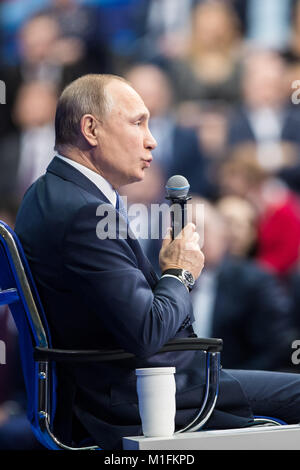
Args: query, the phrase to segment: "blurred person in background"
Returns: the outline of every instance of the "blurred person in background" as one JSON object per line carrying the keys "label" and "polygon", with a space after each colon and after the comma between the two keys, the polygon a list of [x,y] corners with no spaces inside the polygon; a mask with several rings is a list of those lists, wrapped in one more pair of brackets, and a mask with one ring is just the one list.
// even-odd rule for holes
{"label": "blurred person in background", "polygon": [[219,196],[219,189],[217,175],[221,163],[228,153],[227,144],[228,122],[230,110],[225,103],[213,101],[185,101],[177,106],[176,113],[178,123],[182,126],[192,128],[196,131],[201,149],[205,160],[205,168],[203,169],[209,190],[205,196],[211,200],[216,200]]}
{"label": "blurred person in background", "polygon": [[250,202],[243,198],[236,196],[227,196],[219,199],[215,205],[222,216],[227,227],[228,237],[228,251],[231,256],[238,257],[245,259],[251,258],[254,254],[257,241],[257,214],[255,209]]}
{"label": "blurred person in background", "polygon": [[290,29],[288,37],[288,41],[285,43],[285,47],[283,49],[282,54],[289,64],[295,64],[300,62],[300,0],[292,0],[291,5],[291,14]]}
{"label": "blurred person in background", "polygon": [[291,17],[293,16],[292,11],[294,0],[241,0],[245,4],[244,6],[246,17],[246,25],[245,38],[247,42],[258,47],[265,47],[278,50],[283,50],[286,46],[289,39],[290,25]]}
{"label": "blurred person in background", "polygon": [[0,178],[0,195],[10,195],[14,198],[21,200],[26,190],[35,180],[45,172],[53,153],[54,141],[54,120],[57,98],[57,94],[56,90],[51,83],[37,81],[33,81],[22,85],[19,89],[13,111],[13,117],[17,127],[18,131],[9,134],[1,139]]}
{"label": "blurred person in background", "polygon": [[52,16],[58,23],[63,37],[67,37],[76,38],[82,41],[87,46],[98,39],[98,35],[99,19],[98,15],[99,9],[90,5],[84,5],[76,0],[51,0],[49,5],[40,10],[45,14]]}
{"label": "blurred person in background", "polygon": [[[105,26],[101,6],[96,3],[93,5],[83,4],[75,0],[51,0],[50,5],[42,10],[41,13],[48,15],[53,18],[58,23],[62,40],[58,42],[58,49],[62,49],[60,59],[62,63],[67,59],[69,54],[71,59],[76,50],[79,58],[81,56],[81,69],[85,68],[86,73],[94,70],[103,73],[107,71],[111,71],[112,64],[111,59],[111,51],[108,43],[106,45],[104,34],[102,33]],[[66,73],[66,81],[71,81],[73,77],[68,77]],[[65,50],[66,44],[72,51]]]}
{"label": "blurred person in background", "polygon": [[262,168],[257,161],[255,144],[251,148],[241,146],[234,151],[228,160],[223,163],[220,173],[220,186],[222,195],[233,195],[245,198],[253,205],[257,214],[257,249],[254,257],[260,265],[283,278],[294,268],[298,260],[300,245],[300,208],[298,196],[273,174]]}
{"label": "blurred person in background", "polygon": [[57,87],[59,91],[68,83],[79,76],[86,73],[106,71],[106,64],[102,64],[100,60],[91,60],[85,56],[85,50],[83,42],[79,38],[69,37],[64,37],[61,30],[58,22],[54,16],[46,13],[39,13],[27,20],[18,32],[18,45],[19,55],[18,64],[4,67],[1,78],[6,82],[7,102],[7,106],[0,108],[1,135],[16,129],[11,116],[12,110],[12,105],[16,98],[16,94],[22,84],[35,80],[51,82]]}
{"label": "blurred person in background", "polygon": [[299,149],[300,137],[299,130],[300,118],[299,111],[296,107],[291,105],[290,97],[291,93],[291,85],[288,81],[288,70],[285,62],[277,52],[265,50],[251,51],[244,60],[241,86],[242,94],[242,99],[229,124],[228,139],[228,145],[233,146],[245,142],[255,142],[258,146],[258,159],[262,167],[271,169],[283,167],[291,162],[284,160],[288,155],[283,152],[282,143],[295,145],[296,158],[299,159]]}
{"label": "blurred person in background", "polygon": [[188,36],[191,23],[191,16],[193,8],[200,0],[140,0],[136,6],[135,11],[135,20],[140,26],[140,33],[136,48],[136,55],[138,60],[164,62],[166,58],[180,56],[184,52]]}
{"label": "blurred person in background", "polygon": [[164,173],[165,181],[174,174],[183,174],[189,181],[192,192],[206,196],[210,189],[206,179],[204,170],[206,163],[195,131],[177,123],[174,108],[174,99],[172,87],[169,78],[163,70],[154,64],[141,64],[131,67],[127,72],[126,77],[135,89],[141,96],[151,115],[149,123],[150,130],[159,144],[157,148],[153,151],[154,160],[160,165]]}
{"label": "blurred person in background", "polygon": [[[192,198],[194,217],[194,222],[198,223],[196,215],[200,205],[204,203],[204,239],[203,250],[205,257],[205,266],[191,293],[195,320],[193,327],[198,337],[221,337],[224,342],[222,354],[222,366],[231,369],[280,370],[288,366],[290,357],[290,345],[294,335],[290,319],[290,303],[281,285],[276,277],[262,269],[250,260],[246,260],[239,257],[232,257],[229,253],[228,245],[229,235],[226,221],[216,207],[207,201],[197,198]],[[200,235],[203,227],[196,226]]]}
{"label": "blurred person in background", "polygon": [[214,99],[224,100],[231,103],[239,99],[240,71],[240,65],[242,42],[242,37],[240,33],[238,17],[229,3],[216,0],[200,2],[194,9],[192,13],[192,21],[190,38],[184,55],[179,59],[169,60],[167,66],[170,74],[174,79],[177,101],[185,100]]}
{"label": "blurred person in background", "polygon": [[6,92],[7,98],[5,106],[0,107],[0,137],[5,136],[9,133],[16,130],[16,124],[12,116],[13,108],[19,88],[22,84],[32,80],[45,80],[53,82],[56,84],[60,81],[60,66],[49,57],[59,35],[59,29],[57,23],[49,17],[44,15],[28,19],[18,32],[18,41],[19,59],[17,64],[5,67],[2,71],[2,77],[6,85]]}

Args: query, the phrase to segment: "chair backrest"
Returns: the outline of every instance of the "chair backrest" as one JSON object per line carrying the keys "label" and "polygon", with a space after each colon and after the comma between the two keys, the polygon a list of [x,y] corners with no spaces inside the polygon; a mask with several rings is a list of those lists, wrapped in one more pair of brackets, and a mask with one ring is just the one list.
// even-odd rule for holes
{"label": "chair backrest", "polygon": [[[49,329],[41,302],[21,244],[13,230],[6,224],[0,220],[0,305],[8,304],[18,330],[20,354],[27,396],[27,415],[32,427],[33,431],[40,442],[48,447],[44,434],[41,432],[38,413],[39,407],[39,377],[40,371],[37,363],[34,359],[34,350],[36,346],[44,348],[51,347],[51,338]],[[49,403],[50,413],[48,418],[52,427],[56,406],[56,379],[55,364],[52,363],[48,373]]]}

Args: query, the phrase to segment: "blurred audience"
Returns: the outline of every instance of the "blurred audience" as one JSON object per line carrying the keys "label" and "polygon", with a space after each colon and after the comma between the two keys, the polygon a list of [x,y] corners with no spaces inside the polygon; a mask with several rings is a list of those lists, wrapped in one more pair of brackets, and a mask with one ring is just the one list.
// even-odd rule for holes
{"label": "blurred audience", "polygon": [[206,162],[198,140],[196,132],[192,129],[177,124],[174,108],[173,94],[172,87],[167,75],[158,66],[151,64],[142,64],[131,67],[125,76],[141,96],[150,112],[150,118],[149,127],[159,145],[153,152],[154,159],[163,169],[165,180],[174,174],[183,174],[189,181],[192,192],[207,196],[210,190],[209,184],[205,178],[205,168]]}
{"label": "blurred audience", "polygon": [[[205,257],[205,266],[191,293],[194,310],[195,320],[193,327],[198,337],[221,337],[224,342],[222,354],[222,365],[227,368],[280,370],[286,368],[289,364],[291,340],[295,338],[290,319],[290,303],[281,285],[276,277],[262,269],[254,263],[238,257],[233,257],[228,254],[228,235],[226,222],[216,207],[206,201],[194,198],[192,202],[196,224],[196,215],[198,210],[202,210],[201,204],[204,204],[204,243],[203,250]],[[196,226],[200,234],[203,227]]]}
{"label": "blurred audience", "polygon": [[[244,60],[241,84],[242,95],[241,102],[231,120],[228,133],[228,142],[231,146],[248,141],[256,142],[258,146],[258,157],[261,165],[266,167],[275,166],[285,166],[285,155],[281,148],[282,142],[293,143],[298,146],[300,141],[299,132],[299,111],[295,106],[291,106],[290,96],[291,92],[291,85],[288,81],[288,72],[285,63],[277,52],[263,50],[250,52]],[[299,151],[297,147],[297,159]]]}
{"label": "blurred audience", "polygon": [[182,126],[192,128],[197,132],[199,142],[205,161],[205,167],[203,168],[204,176],[207,181],[209,188],[207,195],[208,198],[214,200],[219,197],[219,191],[217,175],[221,163],[228,153],[227,145],[228,121],[230,113],[226,104],[220,102],[190,101],[186,101],[178,105],[176,114],[178,123]]}
{"label": "blurred audience", "polygon": [[240,146],[223,165],[220,174],[220,180],[221,192],[225,195],[233,195],[245,198],[252,204],[256,211],[258,219],[257,232],[257,249],[255,258],[260,265],[280,276],[286,276],[295,266],[299,257],[300,241],[300,208],[298,196],[294,193],[281,181],[271,173],[266,171],[258,164],[256,156],[256,149],[254,145],[251,151],[244,152],[243,146]]}
{"label": "blurred audience", "polygon": [[80,3],[76,0],[52,0],[50,6],[43,9],[41,13],[48,15],[54,19],[59,26],[60,34],[60,39],[56,45],[61,63],[74,57],[76,51],[76,57],[81,59],[82,65],[89,72],[92,68],[102,72],[111,71],[112,61],[110,47],[105,41],[103,32],[104,26],[104,17],[101,6]]}
{"label": "blurred audience", "polygon": [[55,18],[59,25],[63,37],[67,37],[76,38],[83,42],[86,46],[100,38],[99,37],[97,22],[100,20],[97,14],[99,10],[91,6],[81,4],[75,0],[52,0],[49,6],[44,8],[42,12]]}
{"label": "blurred audience", "polygon": [[203,1],[196,5],[192,13],[191,35],[184,55],[179,59],[168,60],[168,71],[174,79],[177,101],[207,99],[218,99],[225,100],[231,103],[236,101],[239,97],[240,67],[242,40],[239,28],[238,18],[228,2],[216,0]]}
{"label": "blurred audience", "polygon": [[98,56],[93,60],[85,54],[84,44],[80,39],[72,37],[64,37],[61,30],[58,22],[53,15],[43,13],[39,13],[24,23],[18,34],[19,61],[16,65],[8,66],[3,69],[2,76],[7,86],[7,104],[5,108],[0,108],[1,136],[15,128],[11,117],[12,107],[15,100],[17,91],[22,84],[35,80],[42,80],[53,83],[60,90],[68,83],[79,76],[89,72],[93,72],[98,73],[107,71],[107,63],[103,64]]}
{"label": "blurred audience", "polygon": [[184,53],[191,23],[191,18],[193,7],[202,0],[142,0],[137,4],[135,18],[137,23],[140,24],[140,36],[137,47],[136,55],[139,60],[156,61],[164,60],[169,57],[177,57]]}
{"label": "blurred audience", "polygon": [[290,19],[290,29],[287,43],[284,44],[283,55],[289,63],[295,63],[300,62],[300,0],[294,0],[290,2],[292,5],[292,9]]}
{"label": "blurred audience", "polygon": [[[204,245],[205,267],[192,293],[196,320],[194,326],[199,336],[216,336],[224,339],[223,367],[284,370],[292,368],[290,343],[300,335],[300,317],[298,313],[300,285],[300,207],[298,199],[300,192],[300,110],[291,100],[293,81],[300,80],[300,0],[105,0],[43,0],[39,2],[5,1],[5,18],[0,33],[2,76],[6,86],[6,104],[0,106],[0,218],[13,227],[18,204],[28,186],[44,172],[54,153],[54,117],[57,95],[66,84],[83,74],[108,72],[125,75],[143,98],[151,113],[150,128],[158,143],[144,181],[122,188],[122,195],[126,196],[132,228],[159,276],[158,255],[166,221],[151,219],[151,204],[165,204],[164,182],[172,175],[181,173],[190,181],[193,210],[201,203],[205,205]],[[0,307],[0,336],[7,344],[7,366],[0,365],[0,449],[28,449],[40,447],[33,436],[25,416],[26,398],[17,348],[17,335],[8,308]],[[147,210],[135,214],[142,204]],[[160,236],[151,240],[151,231]]]}
{"label": "blurred audience", "polygon": [[291,9],[293,0],[242,0],[245,4],[247,19],[246,39],[256,46],[282,50],[288,42],[289,38],[289,30],[292,10]]}
{"label": "blurred audience", "polygon": [[51,83],[34,81],[22,85],[18,91],[17,97],[13,111],[13,117],[17,127],[18,131],[9,134],[1,139],[0,144],[1,148],[0,169],[0,195],[8,194],[14,197],[21,199],[25,191],[31,184],[35,180],[44,173],[54,154],[54,119],[57,97],[56,91]]}

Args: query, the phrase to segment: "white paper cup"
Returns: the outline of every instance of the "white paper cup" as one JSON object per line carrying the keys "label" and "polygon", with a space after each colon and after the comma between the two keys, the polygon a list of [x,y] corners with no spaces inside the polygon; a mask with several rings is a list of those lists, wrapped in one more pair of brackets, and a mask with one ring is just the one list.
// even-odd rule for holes
{"label": "white paper cup", "polygon": [[174,435],[175,425],[176,403],[175,397],[176,389],[175,378],[174,376],[176,369],[175,367],[159,367],[153,368],[136,369],[137,381],[137,390],[139,406],[139,411],[142,422],[142,427],[144,436],[149,437],[164,437]]}

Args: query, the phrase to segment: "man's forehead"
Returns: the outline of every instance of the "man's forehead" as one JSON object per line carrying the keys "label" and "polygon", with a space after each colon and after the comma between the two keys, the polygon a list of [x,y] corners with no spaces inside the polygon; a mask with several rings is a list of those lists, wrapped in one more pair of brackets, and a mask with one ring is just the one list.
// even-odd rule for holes
{"label": "man's forehead", "polygon": [[149,112],[142,99],[140,95],[127,83],[120,80],[112,80],[107,86],[107,91],[114,102],[114,106],[121,107],[126,106],[126,109],[133,111],[137,113],[141,113],[149,116]]}

